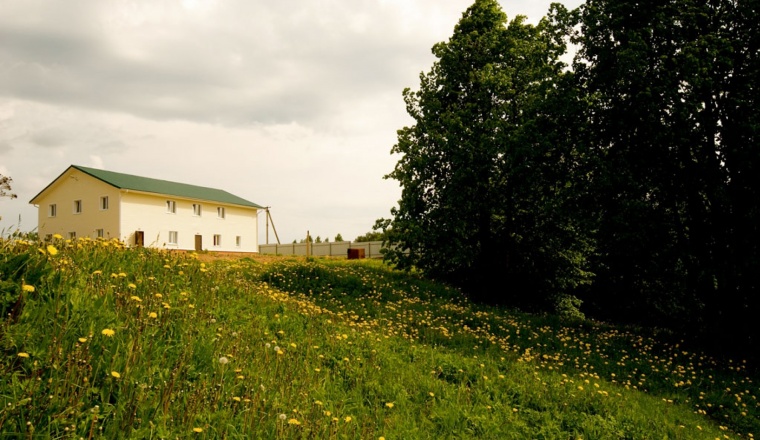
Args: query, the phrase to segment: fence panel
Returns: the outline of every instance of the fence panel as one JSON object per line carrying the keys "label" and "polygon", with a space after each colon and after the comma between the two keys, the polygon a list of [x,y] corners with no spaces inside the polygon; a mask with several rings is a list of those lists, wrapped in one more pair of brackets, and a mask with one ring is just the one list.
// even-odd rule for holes
{"label": "fence panel", "polygon": [[[345,242],[311,243],[310,250],[312,256],[347,256],[348,249],[364,249],[366,258],[381,258],[382,241],[364,242]],[[306,243],[294,243],[290,244],[259,244],[259,253],[263,255],[285,255],[306,256],[307,252],[307,247]]]}

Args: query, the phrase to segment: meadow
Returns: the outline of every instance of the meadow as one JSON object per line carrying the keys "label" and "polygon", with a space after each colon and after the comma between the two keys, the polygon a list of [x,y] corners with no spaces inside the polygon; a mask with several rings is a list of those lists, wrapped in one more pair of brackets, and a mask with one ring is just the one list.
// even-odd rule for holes
{"label": "meadow", "polygon": [[537,316],[473,304],[459,291],[412,274],[396,272],[379,261],[289,258],[210,259],[205,255],[127,248],[119,241],[54,239],[51,244],[6,238],[0,242],[0,377],[0,438],[64,438],[441,439],[752,439],[760,433],[757,371],[743,359],[715,359],[666,334],[550,315]]}

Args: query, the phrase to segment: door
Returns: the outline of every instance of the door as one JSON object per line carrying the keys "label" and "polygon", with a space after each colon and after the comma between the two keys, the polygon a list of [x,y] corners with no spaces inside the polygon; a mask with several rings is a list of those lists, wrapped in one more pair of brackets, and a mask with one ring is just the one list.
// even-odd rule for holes
{"label": "door", "polygon": [[195,235],[195,250],[198,251],[202,251],[202,236],[200,235]]}
{"label": "door", "polygon": [[144,231],[136,231],[135,234],[135,246],[139,247],[143,247],[144,245]]}

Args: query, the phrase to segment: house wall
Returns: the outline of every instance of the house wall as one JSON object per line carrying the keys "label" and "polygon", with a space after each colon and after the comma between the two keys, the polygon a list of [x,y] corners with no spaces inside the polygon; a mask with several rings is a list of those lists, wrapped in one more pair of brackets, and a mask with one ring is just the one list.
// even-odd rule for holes
{"label": "house wall", "polygon": [[[75,169],[70,169],[59,178],[36,202],[38,206],[38,235],[44,239],[47,235],[59,234],[65,238],[70,238],[71,232],[75,233],[77,238],[89,237],[96,238],[98,229],[102,229],[105,238],[119,237],[119,190],[103,182]],[[108,196],[108,209],[101,209],[100,200],[104,196]],[[76,200],[81,200],[81,213],[74,213],[74,205]],[[56,216],[50,216],[50,208],[52,204],[56,205]]]}
{"label": "house wall", "polygon": [[[121,239],[130,246],[135,244],[136,231],[142,231],[144,236],[144,245],[154,247],[170,249],[191,250],[195,249],[195,235],[202,235],[202,250],[232,252],[258,252],[258,228],[257,209],[197,200],[185,199],[170,196],[125,191],[121,192]],[[175,202],[176,212],[172,213],[167,211],[167,199]],[[170,231],[177,231],[177,244],[171,244],[169,239]],[[201,204],[201,216],[194,215],[193,204]],[[225,218],[219,218],[217,214],[217,207],[225,207]],[[220,245],[214,245],[214,235],[220,235],[221,241]],[[236,237],[240,237],[240,246],[236,242]]]}

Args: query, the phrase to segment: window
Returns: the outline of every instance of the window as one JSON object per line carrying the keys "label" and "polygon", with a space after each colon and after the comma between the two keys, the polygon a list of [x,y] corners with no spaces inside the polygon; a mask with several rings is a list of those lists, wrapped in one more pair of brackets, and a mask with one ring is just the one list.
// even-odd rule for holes
{"label": "window", "polygon": [[49,205],[48,216],[51,217],[56,217],[57,213],[57,205],[55,204],[51,204]]}
{"label": "window", "polygon": [[178,232],[176,231],[169,231],[169,244],[176,245],[178,244]]}
{"label": "window", "polygon": [[104,238],[104,229],[96,229],[96,234],[97,238]]}
{"label": "window", "polygon": [[69,239],[73,240],[76,239],[76,232],[74,231],[75,232],[70,232],[68,233]]}
{"label": "window", "polygon": [[109,208],[109,200],[108,196],[104,196],[100,197],[100,209],[103,210],[108,210]]}
{"label": "window", "polygon": [[75,200],[73,210],[74,214],[80,214],[82,211],[82,200]]}
{"label": "window", "polygon": [[176,213],[176,201],[172,200],[167,200],[166,203],[167,213]]}
{"label": "window", "polygon": [[221,235],[217,234],[216,233],[213,237],[213,245],[216,246],[221,246]]}
{"label": "window", "polygon": [[201,216],[202,209],[200,204],[193,204],[193,215],[196,216]]}
{"label": "window", "polygon": [[218,218],[220,218],[224,219],[225,217],[225,208],[223,207],[217,207],[217,210]]}
{"label": "window", "polygon": [[240,247],[241,245],[241,236],[236,236],[236,247]]}

